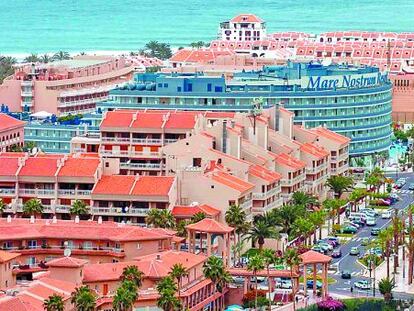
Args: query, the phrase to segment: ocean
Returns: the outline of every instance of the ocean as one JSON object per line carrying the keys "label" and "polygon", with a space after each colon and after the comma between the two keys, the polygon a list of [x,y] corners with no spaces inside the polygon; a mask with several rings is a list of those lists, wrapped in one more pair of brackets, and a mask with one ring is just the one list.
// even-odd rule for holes
{"label": "ocean", "polygon": [[399,32],[414,31],[414,0],[291,0],[156,0],[0,0],[0,54],[19,55],[30,53],[50,53],[61,50],[71,52],[111,51],[116,52],[136,51],[151,40],[170,43],[174,47],[185,46],[194,41],[209,41],[216,37],[219,23],[241,13],[253,13],[263,18],[267,23],[268,32],[285,31],[304,31],[314,33],[337,30],[362,30]]}

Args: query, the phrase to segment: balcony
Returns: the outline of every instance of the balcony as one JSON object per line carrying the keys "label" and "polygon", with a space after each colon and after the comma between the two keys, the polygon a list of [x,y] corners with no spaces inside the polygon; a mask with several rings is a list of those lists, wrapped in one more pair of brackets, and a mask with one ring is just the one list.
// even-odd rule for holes
{"label": "balcony", "polygon": [[66,101],[59,101],[58,103],[58,107],[62,108],[66,107],[70,107],[77,106],[94,104],[101,101],[108,99],[108,96],[104,95],[106,96],[100,96],[100,97],[84,99],[80,100]]}
{"label": "balcony", "polygon": [[58,195],[61,196],[88,196],[91,194],[91,190],[84,190],[66,189],[59,189],[58,191]]}
{"label": "balcony", "polygon": [[149,210],[148,208],[128,208],[128,210],[123,212],[123,209],[119,207],[92,207],[91,210],[93,214],[98,215],[108,215],[121,216],[119,215],[128,216],[141,216],[145,217],[147,214]]}
{"label": "balcony", "polygon": [[25,195],[41,197],[53,197],[55,194],[55,190],[53,189],[26,189],[22,188],[24,189],[19,189],[19,195]]}
{"label": "balcony", "polygon": [[31,90],[29,91],[21,91],[21,97],[32,97],[33,95],[33,91]]}
{"label": "balcony", "polygon": [[29,87],[33,85],[33,81],[31,80],[25,80],[21,81],[21,86],[24,87]]}
{"label": "balcony", "polygon": [[275,208],[282,206],[283,202],[283,198],[278,198],[278,199],[274,201],[269,203],[266,205],[262,207],[252,207],[253,214],[254,213],[264,213],[269,211]]}
{"label": "balcony", "polygon": [[71,208],[71,206],[69,205],[56,205],[55,207],[55,211],[58,213],[69,213]]}
{"label": "balcony", "polygon": [[0,196],[13,196],[17,193],[16,192],[14,188],[10,189],[11,188],[0,188]]}
{"label": "balcony", "polygon": [[24,106],[31,107],[34,105],[33,101],[21,101],[21,107],[26,107]]}
{"label": "balcony", "polygon": [[306,167],[306,173],[309,174],[315,174],[321,171],[322,170],[326,169],[328,167],[328,163],[326,162],[318,166],[314,167]]}
{"label": "balcony", "polygon": [[321,182],[325,182],[326,181],[328,176],[327,174],[324,174],[322,175],[318,178],[314,180],[305,180],[305,184],[311,186],[315,185]]}
{"label": "balcony", "polygon": [[[70,248],[73,255],[107,255],[113,257],[113,256],[121,258],[125,256],[125,252],[124,249],[115,247],[104,247],[96,245],[88,246],[80,244],[82,245],[72,245]],[[34,245],[32,246],[21,246],[17,248],[13,248],[10,252],[17,252],[26,255],[36,254],[59,255],[63,255],[64,251],[64,247],[57,245]]]}
{"label": "balcony", "polygon": [[102,142],[109,142],[126,143],[130,144],[130,138],[128,137],[110,137],[102,136],[101,139]]}
{"label": "balcony", "polygon": [[164,167],[165,166],[160,163],[121,163],[120,166],[120,168],[124,169],[139,170],[160,170],[164,168]]}
{"label": "balcony", "polygon": [[162,145],[162,141],[161,139],[143,138],[132,138],[132,142],[133,144],[152,145]]}
{"label": "balcony", "polygon": [[240,205],[241,209],[245,210],[246,209],[250,210],[252,206],[252,199],[248,199],[250,200],[247,200],[242,203],[240,203]]}
{"label": "balcony", "polygon": [[292,186],[300,182],[305,180],[306,177],[304,173],[293,178],[287,179],[283,178],[281,181],[281,185],[284,186]]}
{"label": "balcony", "polygon": [[253,199],[265,199],[270,197],[277,193],[281,192],[281,185],[277,186],[264,193],[253,193]]}
{"label": "balcony", "polygon": [[161,152],[140,151],[114,151],[116,150],[108,151],[104,150],[99,153],[103,156],[122,157],[120,156],[127,157],[147,158],[161,158],[162,154]]}
{"label": "balcony", "polygon": [[164,140],[165,144],[168,144],[177,142],[179,139],[178,138],[176,139],[166,139]]}

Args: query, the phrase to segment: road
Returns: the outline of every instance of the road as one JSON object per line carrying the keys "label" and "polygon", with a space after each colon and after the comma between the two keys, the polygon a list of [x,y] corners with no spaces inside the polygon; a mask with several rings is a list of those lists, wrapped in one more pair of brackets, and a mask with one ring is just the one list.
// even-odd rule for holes
{"label": "road", "polygon": [[[366,226],[360,229],[356,235],[346,244],[341,246],[342,257],[333,259],[332,263],[340,265],[338,271],[334,274],[330,274],[337,282],[329,286],[329,292],[336,293],[342,295],[351,295],[351,286],[357,281],[362,280],[366,280],[370,282],[370,278],[364,277],[361,275],[365,268],[357,262],[358,256],[353,256],[349,255],[350,249],[353,247],[359,247],[361,254],[365,253],[367,247],[361,246],[361,240],[365,237],[371,237],[371,229],[375,227],[380,228],[384,228],[390,225],[391,221],[390,219],[381,219],[381,217],[377,217],[377,225],[373,227]],[[413,192],[408,190],[408,186],[410,183],[414,183],[414,173],[406,174],[401,174],[400,172],[399,177],[403,177],[407,178],[407,184],[399,191],[398,195],[402,199],[391,207],[400,210],[405,209],[410,205],[413,200]],[[372,290],[358,290],[354,287],[353,296],[372,296]],[[350,271],[352,276],[350,280],[345,280],[341,278],[341,271],[345,270]],[[394,296],[401,299],[412,299],[413,295],[401,293],[396,293]],[[382,297],[377,288],[376,293],[377,296]],[[395,173],[388,176],[394,178],[395,178]]]}

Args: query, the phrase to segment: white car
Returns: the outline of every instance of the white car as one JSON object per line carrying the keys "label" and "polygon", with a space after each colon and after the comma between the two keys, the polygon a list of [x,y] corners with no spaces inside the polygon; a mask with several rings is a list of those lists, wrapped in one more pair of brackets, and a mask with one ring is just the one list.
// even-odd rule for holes
{"label": "white car", "polygon": [[381,218],[384,219],[390,219],[392,216],[392,210],[387,210],[383,212],[382,211]]}
{"label": "white car", "polygon": [[366,225],[369,226],[375,226],[376,224],[376,219],[372,217],[367,217]]}
{"label": "white car", "polygon": [[369,282],[365,280],[360,280],[362,281],[358,281],[354,283],[354,286],[359,289],[364,290],[369,290],[371,286],[370,286]]}

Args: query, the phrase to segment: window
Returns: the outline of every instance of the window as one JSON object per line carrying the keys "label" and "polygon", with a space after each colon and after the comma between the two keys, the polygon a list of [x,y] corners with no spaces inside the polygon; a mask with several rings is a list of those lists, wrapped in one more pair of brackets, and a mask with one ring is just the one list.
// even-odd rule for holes
{"label": "window", "polygon": [[161,88],[162,88],[162,83],[158,83],[158,87]]}
{"label": "window", "polygon": [[215,92],[223,92],[223,88],[220,86],[216,86],[215,88]]}
{"label": "window", "polygon": [[181,92],[182,89],[179,85],[177,88],[177,92]]}
{"label": "window", "polygon": [[207,85],[207,92],[211,92],[212,90],[212,85],[213,84],[209,83]]}
{"label": "window", "polygon": [[187,91],[190,92],[192,92],[192,83],[189,83],[187,87]]}
{"label": "window", "polygon": [[28,248],[37,248],[37,241],[35,240],[29,240],[28,243]]}
{"label": "window", "polygon": [[7,249],[5,250],[10,249],[12,248],[12,243],[11,241],[7,241],[3,243],[3,249]]}
{"label": "window", "polygon": [[109,168],[109,162],[105,162],[105,167],[108,168]]}
{"label": "window", "polygon": [[83,248],[86,249],[90,249],[94,248],[92,246],[92,242],[90,241],[85,241],[83,244]]}
{"label": "window", "polygon": [[168,83],[164,83],[163,87],[166,88],[168,88]]}
{"label": "window", "polygon": [[201,167],[201,165],[202,159],[200,158],[193,158],[193,167]]}
{"label": "window", "polygon": [[161,250],[163,249],[163,241],[161,240],[159,241],[158,242],[158,249]]}

